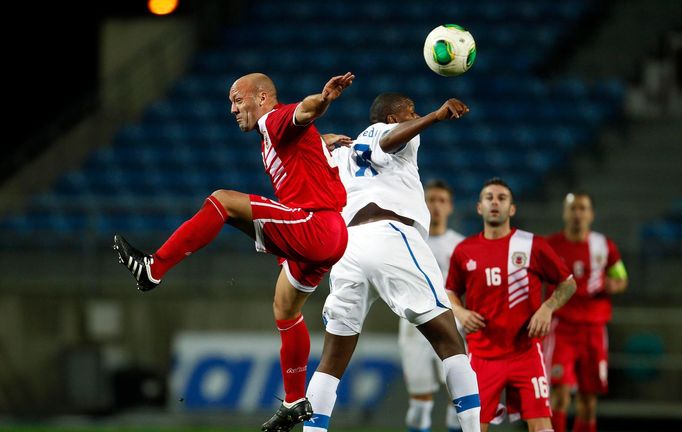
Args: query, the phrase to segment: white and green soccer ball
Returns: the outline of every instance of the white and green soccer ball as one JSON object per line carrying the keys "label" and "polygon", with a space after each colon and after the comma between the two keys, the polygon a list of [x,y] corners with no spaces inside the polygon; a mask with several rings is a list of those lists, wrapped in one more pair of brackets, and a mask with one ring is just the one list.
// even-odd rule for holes
{"label": "white and green soccer ball", "polygon": [[426,38],[424,46],[424,58],[429,68],[438,74],[444,76],[454,76],[461,75],[472,67],[476,57],[476,46],[473,36],[464,28],[455,24],[445,24],[437,27],[430,32]]}

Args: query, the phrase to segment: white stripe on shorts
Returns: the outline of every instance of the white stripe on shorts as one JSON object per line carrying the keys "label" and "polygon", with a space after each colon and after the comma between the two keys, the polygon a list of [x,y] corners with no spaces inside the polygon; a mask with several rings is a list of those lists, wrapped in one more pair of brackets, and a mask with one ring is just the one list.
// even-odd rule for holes
{"label": "white stripe on shorts", "polygon": [[263,202],[259,202],[251,201],[251,205],[254,206],[258,206],[269,207],[287,211],[295,211],[302,210],[299,208],[290,208],[284,205],[278,203],[272,202],[267,203]]}
{"label": "white stripe on shorts", "polygon": [[310,212],[306,218],[293,220],[268,219],[254,219],[254,222],[258,221],[259,222],[265,223],[288,224],[295,224],[304,223],[308,221],[313,217],[314,213]]}

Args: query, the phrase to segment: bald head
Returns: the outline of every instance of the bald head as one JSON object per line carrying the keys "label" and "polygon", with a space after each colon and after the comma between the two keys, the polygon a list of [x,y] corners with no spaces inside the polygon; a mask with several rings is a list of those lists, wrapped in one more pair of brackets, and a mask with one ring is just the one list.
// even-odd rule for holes
{"label": "bald head", "polygon": [[278,102],[275,86],[273,82],[267,75],[260,73],[253,73],[243,76],[236,80],[232,85],[229,92],[229,98],[231,102],[231,112],[235,117],[241,130],[246,132],[252,130],[256,127],[258,120],[265,114],[272,110]]}
{"label": "bald head", "polygon": [[272,80],[266,75],[262,73],[253,73],[242,76],[233,83],[232,88],[239,86],[257,93],[263,92],[276,99],[276,89]]}

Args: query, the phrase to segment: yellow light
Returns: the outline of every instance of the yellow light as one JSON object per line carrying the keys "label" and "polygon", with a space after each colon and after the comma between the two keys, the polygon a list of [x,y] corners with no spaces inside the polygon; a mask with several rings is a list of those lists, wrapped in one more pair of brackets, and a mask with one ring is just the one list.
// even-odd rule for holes
{"label": "yellow light", "polygon": [[178,0],[148,0],[148,8],[150,12],[156,15],[167,15],[175,11],[178,5]]}

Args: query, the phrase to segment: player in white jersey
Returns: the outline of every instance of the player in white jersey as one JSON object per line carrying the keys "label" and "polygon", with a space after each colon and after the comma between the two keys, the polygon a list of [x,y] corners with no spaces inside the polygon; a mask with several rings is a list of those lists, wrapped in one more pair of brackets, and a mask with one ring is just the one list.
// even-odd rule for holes
{"label": "player in white jersey", "polygon": [[[433,395],[445,381],[441,362],[427,339],[419,332],[415,326],[402,317],[399,326],[399,345],[405,383],[410,396],[408,410],[406,416],[406,424],[408,431],[429,431],[431,427],[431,414],[433,406]],[[448,219],[453,212],[453,193],[449,185],[442,180],[433,180],[425,185],[425,199],[431,218],[427,243],[434,255],[444,279],[446,278],[451,256],[456,245],[463,240],[464,236],[448,228]],[[455,408],[449,403],[446,418],[447,432],[461,431]]]}
{"label": "player in white jersey", "polygon": [[437,110],[423,117],[416,115],[412,101],[403,95],[388,93],[377,96],[370,110],[371,125],[360,134],[351,147],[335,149],[333,156],[339,166],[340,175],[348,194],[348,203],[341,214],[348,225],[349,240],[346,252],[330,273],[331,290],[323,309],[326,331],[321,361],[308,386],[307,394],[314,411],[312,418],[304,423],[304,432],[326,432],[336,398],[336,389],[356,346],[366,314],[374,301],[380,298],[399,316],[408,320],[422,332],[442,361],[446,383],[464,431],[480,431],[480,404],[475,374],[469,364],[462,339],[456,328],[440,269],[425,240],[428,236],[430,216],[425,203],[417,165],[417,152],[420,144],[419,133],[436,122],[457,118],[469,111],[465,104],[455,99],[448,100]]}

